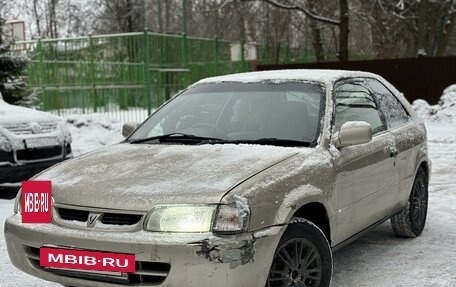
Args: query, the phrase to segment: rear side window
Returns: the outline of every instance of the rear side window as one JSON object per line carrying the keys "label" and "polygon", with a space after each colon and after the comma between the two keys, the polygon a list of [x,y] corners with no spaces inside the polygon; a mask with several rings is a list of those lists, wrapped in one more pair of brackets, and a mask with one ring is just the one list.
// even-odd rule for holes
{"label": "rear side window", "polygon": [[365,79],[368,83],[375,95],[379,104],[381,110],[385,116],[386,121],[388,128],[394,128],[402,125],[408,122],[410,117],[409,116],[402,105],[399,101],[382,83],[375,79]]}
{"label": "rear side window", "polygon": [[371,125],[374,134],[386,129],[382,121],[379,113],[377,104],[374,99],[369,90],[365,85],[364,81],[359,82],[346,82],[337,85],[335,91],[336,96],[335,119],[335,128],[337,132],[345,122],[354,121],[365,121]]}

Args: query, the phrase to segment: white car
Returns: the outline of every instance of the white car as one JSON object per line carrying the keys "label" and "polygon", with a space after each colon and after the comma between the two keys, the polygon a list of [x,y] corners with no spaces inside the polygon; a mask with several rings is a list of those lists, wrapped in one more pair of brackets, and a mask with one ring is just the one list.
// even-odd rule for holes
{"label": "white car", "polygon": [[59,162],[72,157],[71,142],[71,135],[63,120],[56,116],[43,112],[19,106],[11,105],[5,102],[0,93],[0,183],[24,181],[39,172]]}

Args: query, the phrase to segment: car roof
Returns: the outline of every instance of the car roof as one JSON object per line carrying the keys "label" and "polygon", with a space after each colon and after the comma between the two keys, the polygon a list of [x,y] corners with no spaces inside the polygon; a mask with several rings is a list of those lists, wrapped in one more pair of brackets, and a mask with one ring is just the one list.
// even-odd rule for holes
{"label": "car roof", "polygon": [[311,81],[327,83],[334,82],[342,78],[357,77],[367,77],[380,78],[378,75],[371,73],[359,71],[339,70],[334,70],[326,69],[328,70],[314,69],[295,69],[293,70],[276,70],[241,73],[207,78],[199,81],[194,85],[209,83],[232,82],[242,82],[249,83],[267,81],[280,82],[293,80],[304,81]]}

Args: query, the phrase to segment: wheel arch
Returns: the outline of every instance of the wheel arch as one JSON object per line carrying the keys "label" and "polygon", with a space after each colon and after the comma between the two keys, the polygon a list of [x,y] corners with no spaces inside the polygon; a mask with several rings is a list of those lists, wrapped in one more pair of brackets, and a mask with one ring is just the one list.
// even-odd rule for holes
{"label": "wheel arch", "polygon": [[299,217],[308,220],[320,228],[325,235],[331,246],[331,229],[330,222],[327,210],[324,204],[320,202],[310,202],[305,204],[298,209],[293,213],[293,217]]}
{"label": "wheel arch", "polygon": [[430,176],[430,169],[429,164],[427,160],[423,160],[419,165],[415,174],[417,173],[420,168],[422,168],[424,171],[428,180],[429,180]]}

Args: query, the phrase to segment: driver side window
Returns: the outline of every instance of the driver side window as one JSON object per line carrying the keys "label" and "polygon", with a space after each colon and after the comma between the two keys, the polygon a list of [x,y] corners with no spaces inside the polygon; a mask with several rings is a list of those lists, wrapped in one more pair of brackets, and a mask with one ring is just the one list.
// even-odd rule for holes
{"label": "driver side window", "polygon": [[358,82],[346,82],[336,85],[335,92],[336,103],[335,104],[335,131],[339,131],[341,126],[346,122],[353,121],[363,121],[369,123],[372,127],[373,135],[386,129],[384,124],[380,116],[377,104],[367,87],[366,88],[363,81]]}

